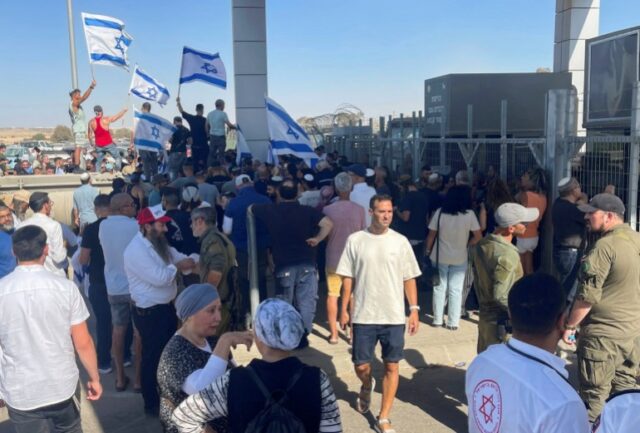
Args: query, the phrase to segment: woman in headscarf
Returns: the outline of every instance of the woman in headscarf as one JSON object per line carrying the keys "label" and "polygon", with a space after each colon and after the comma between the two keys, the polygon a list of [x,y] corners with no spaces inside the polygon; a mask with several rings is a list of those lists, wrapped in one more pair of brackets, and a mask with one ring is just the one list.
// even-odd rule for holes
{"label": "woman in headscarf", "polygon": [[[175,305],[178,318],[183,322],[181,327],[165,346],[160,361],[157,374],[160,391],[160,420],[166,433],[174,433],[179,432],[171,421],[171,413],[187,396],[198,392],[224,374],[231,363],[231,348],[235,348],[238,344],[243,344],[250,348],[253,338],[251,332],[236,332],[226,333],[219,337],[213,337],[221,320],[221,302],[216,288],[210,284],[195,284],[188,287],[177,297]],[[217,423],[211,426],[219,433],[227,431],[226,423]]]}
{"label": "woman in headscarf", "polygon": [[285,390],[286,398],[280,400],[281,404],[300,420],[306,432],[341,432],[341,419],[335,396],[328,377],[321,369],[306,365],[292,355],[305,332],[301,316],[290,304],[278,299],[267,299],[259,305],[254,322],[254,335],[257,348],[263,359],[255,359],[246,367],[235,368],[222,375],[202,391],[186,399],[174,412],[172,419],[180,432],[200,431],[204,424],[212,420],[226,419],[231,433],[247,432],[247,427],[265,407],[266,398],[265,393],[280,394]]}

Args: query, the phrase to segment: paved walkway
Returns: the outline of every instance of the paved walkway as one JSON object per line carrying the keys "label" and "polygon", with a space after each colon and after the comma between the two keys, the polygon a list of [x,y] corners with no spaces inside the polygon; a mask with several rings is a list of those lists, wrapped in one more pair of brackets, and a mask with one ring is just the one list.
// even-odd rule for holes
{"label": "paved walkway", "polygon": [[[465,369],[475,355],[477,316],[462,321],[459,330],[454,332],[429,326],[430,318],[422,315],[423,322],[417,336],[406,338],[405,360],[401,362],[399,391],[393,409],[391,418],[398,433],[421,432],[444,433],[466,431],[466,401],[464,393],[464,379]],[[320,367],[331,376],[333,386],[338,398],[342,416],[344,431],[348,433],[369,433],[380,404],[381,379],[377,385],[372,400],[372,414],[365,416],[355,410],[354,405],[359,387],[359,382],[353,371],[348,344],[343,340],[337,345],[329,345],[325,338],[328,334],[324,311],[324,300],[321,296],[318,305],[318,316],[310,342],[310,347],[296,354],[304,361]],[[159,421],[143,416],[141,395],[130,392],[117,393],[114,389],[114,378],[112,373],[103,377],[104,397],[94,405],[85,400],[82,406],[84,433],[151,433],[162,432]],[[258,354],[254,347],[250,353],[240,347],[233,355],[243,365]],[[0,409],[0,433],[14,432],[7,420],[6,409]],[[376,377],[381,378],[382,366],[381,361],[376,361],[373,366]],[[426,293],[421,293],[422,311],[427,311],[428,297]]]}

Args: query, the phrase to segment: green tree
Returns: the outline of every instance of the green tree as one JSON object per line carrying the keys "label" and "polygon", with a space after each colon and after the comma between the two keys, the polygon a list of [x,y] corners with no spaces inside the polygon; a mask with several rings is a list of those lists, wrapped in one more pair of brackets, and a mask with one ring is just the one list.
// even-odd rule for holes
{"label": "green tree", "polygon": [[42,133],[38,133],[32,136],[32,140],[46,140],[46,136]]}
{"label": "green tree", "polygon": [[119,128],[114,131],[114,138],[119,139],[123,138],[128,140],[131,136],[131,130],[128,128]]}
{"label": "green tree", "polygon": [[56,142],[73,141],[73,135],[71,130],[69,127],[62,125],[57,125],[54,130],[51,136],[52,141]]}

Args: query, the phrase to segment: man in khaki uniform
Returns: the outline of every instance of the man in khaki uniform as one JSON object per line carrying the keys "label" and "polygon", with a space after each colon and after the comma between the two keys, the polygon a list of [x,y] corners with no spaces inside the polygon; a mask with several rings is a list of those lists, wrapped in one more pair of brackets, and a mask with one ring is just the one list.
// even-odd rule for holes
{"label": "man in khaki uniform", "polygon": [[232,316],[233,311],[237,313],[240,300],[236,284],[230,284],[230,280],[233,280],[233,270],[236,265],[236,252],[233,243],[222,233],[218,229],[216,223],[216,212],[214,207],[198,207],[191,212],[192,229],[194,237],[199,238],[201,246],[199,262],[201,282],[214,285],[217,289],[222,303],[221,320],[216,332],[219,335],[233,329],[238,325]]}
{"label": "man in khaki uniform", "polygon": [[504,203],[494,213],[497,227],[494,233],[488,235],[479,242],[472,250],[472,256],[474,276],[474,282],[480,307],[479,314],[477,353],[481,353],[491,344],[501,343],[505,336],[508,317],[508,309],[507,302],[509,292],[514,283],[523,276],[523,272],[519,254],[517,248],[512,243],[513,238],[524,233],[526,228],[525,224],[536,220],[540,212],[535,208],[526,208],[516,203]]}
{"label": "man in khaki uniform", "polygon": [[595,421],[610,393],[636,388],[636,377],[640,353],[638,345],[640,338],[640,235],[623,222],[625,208],[623,202],[613,194],[604,193],[594,196],[588,204],[579,207],[585,214],[588,230],[602,235],[584,258],[579,274],[576,296],[565,325],[564,341],[573,344],[576,328],[580,324],[580,332],[577,349],[581,398],[587,403],[590,421]]}

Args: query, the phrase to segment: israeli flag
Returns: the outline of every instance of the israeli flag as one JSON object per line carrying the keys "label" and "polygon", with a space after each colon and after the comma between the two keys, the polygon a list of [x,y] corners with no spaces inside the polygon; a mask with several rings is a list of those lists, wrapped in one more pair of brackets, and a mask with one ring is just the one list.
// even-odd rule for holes
{"label": "israeli flag", "polygon": [[164,106],[168,100],[170,96],[168,89],[161,83],[152,78],[137,65],[135,66],[129,91],[129,93],[146,100],[158,102],[159,105]]}
{"label": "israeli flag", "polygon": [[284,109],[272,99],[266,96],[267,122],[270,136],[271,150],[274,160],[277,160],[277,155],[293,155],[304,160],[309,167],[314,168],[318,160],[317,156],[314,152],[312,147],[310,138],[304,129],[292,119]]}
{"label": "israeli flag", "polygon": [[236,135],[236,165],[240,166],[243,159],[248,158],[252,158],[252,154],[247,143],[245,138],[241,130],[239,125],[236,125],[236,131],[235,129]]}
{"label": "israeli flag", "polygon": [[146,150],[158,152],[162,152],[166,143],[177,129],[173,124],[159,116],[149,113],[144,113],[134,108],[134,144],[138,150]]}
{"label": "israeli flag", "polygon": [[123,67],[128,71],[129,63],[127,57],[127,51],[132,42],[133,38],[124,30],[124,22],[115,18],[107,16],[84,13],[82,13],[82,19],[88,51],[89,53],[90,63]]}
{"label": "israeli flag", "polygon": [[179,84],[182,84],[194,81],[199,81],[226,89],[226,71],[223,63],[218,53],[211,54],[193,49],[188,47],[183,47],[183,53],[181,71]]}

